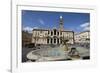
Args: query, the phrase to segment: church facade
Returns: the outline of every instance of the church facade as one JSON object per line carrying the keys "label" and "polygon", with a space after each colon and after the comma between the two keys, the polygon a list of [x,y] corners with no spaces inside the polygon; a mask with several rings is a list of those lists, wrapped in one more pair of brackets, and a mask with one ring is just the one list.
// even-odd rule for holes
{"label": "church facade", "polygon": [[58,29],[54,28],[56,29],[33,29],[32,34],[32,43],[39,44],[56,44],[54,45],[58,44],[62,44],[62,40],[68,40],[69,45],[70,44],[74,44],[74,32],[73,31],[65,30],[64,29],[63,19],[61,15],[60,17],[59,24],[59,28]]}

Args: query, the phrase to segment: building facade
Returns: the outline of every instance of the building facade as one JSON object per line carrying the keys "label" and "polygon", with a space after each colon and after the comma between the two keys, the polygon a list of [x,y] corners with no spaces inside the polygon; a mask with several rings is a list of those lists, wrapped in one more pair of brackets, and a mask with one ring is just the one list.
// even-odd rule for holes
{"label": "building facade", "polygon": [[62,40],[68,40],[69,45],[70,44],[74,44],[74,32],[72,31],[68,31],[64,30],[63,19],[61,15],[60,18],[59,22],[60,20],[59,24],[59,28],[58,29],[54,29],[48,30],[50,29],[33,29],[32,38],[32,43],[39,44],[61,44],[62,42]]}
{"label": "building facade", "polygon": [[85,31],[80,33],[75,35],[75,43],[83,44],[88,43],[90,43],[90,31]]}

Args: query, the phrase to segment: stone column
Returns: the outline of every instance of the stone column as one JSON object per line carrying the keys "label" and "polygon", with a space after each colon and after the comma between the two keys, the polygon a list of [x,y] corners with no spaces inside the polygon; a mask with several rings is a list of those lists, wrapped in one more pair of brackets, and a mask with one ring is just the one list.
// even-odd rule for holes
{"label": "stone column", "polygon": [[56,37],[56,45],[58,42],[57,41],[58,39]]}
{"label": "stone column", "polygon": [[49,36],[51,36],[51,31],[49,31]]}
{"label": "stone column", "polygon": [[49,44],[51,44],[51,39],[49,37]]}
{"label": "stone column", "polygon": [[60,41],[61,42],[59,37],[59,45],[60,43],[61,45]]}
{"label": "stone column", "polygon": [[54,35],[54,29],[53,31],[53,37]]}
{"label": "stone column", "polygon": [[54,38],[52,38],[52,44],[54,44]]}

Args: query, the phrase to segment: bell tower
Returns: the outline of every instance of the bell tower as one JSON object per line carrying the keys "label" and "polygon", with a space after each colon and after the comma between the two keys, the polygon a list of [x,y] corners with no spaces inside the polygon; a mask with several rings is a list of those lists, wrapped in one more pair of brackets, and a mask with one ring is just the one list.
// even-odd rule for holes
{"label": "bell tower", "polygon": [[59,28],[60,31],[63,31],[64,29],[63,22],[63,18],[64,17],[60,16]]}

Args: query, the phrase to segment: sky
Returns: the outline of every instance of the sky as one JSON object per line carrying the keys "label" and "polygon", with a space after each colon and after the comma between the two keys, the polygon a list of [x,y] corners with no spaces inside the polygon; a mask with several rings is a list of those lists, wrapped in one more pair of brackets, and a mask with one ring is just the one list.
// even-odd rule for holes
{"label": "sky", "polygon": [[48,11],[50,12],[46,11],[38,11],[26,10],[22,10],[22,29],[30,32],[34,29],[40,29],[38,28],[43,29],[48,29],[59,28],[60,15],[61,17],[62,15],[64,27],[64,30],[71,30],[75,32],[80,32],[89,30],[90,24],[90,14],[88,13],[80,13],[72,12],[74,13],[70,12],[52,12]]}

